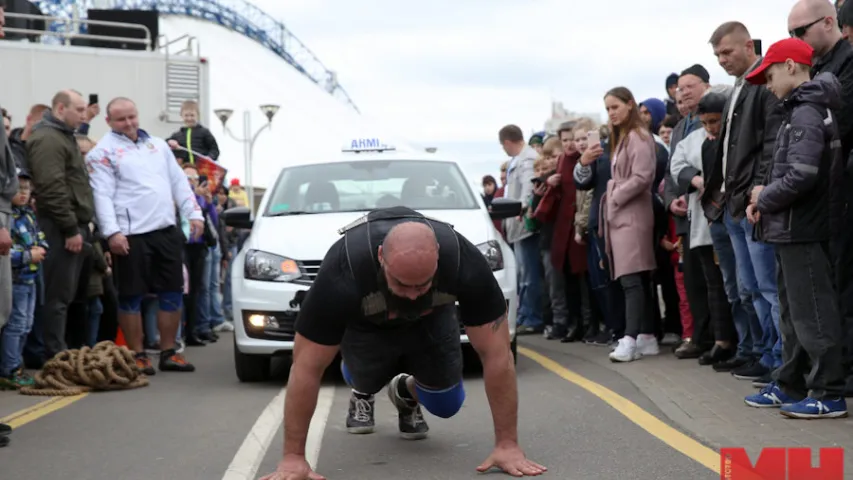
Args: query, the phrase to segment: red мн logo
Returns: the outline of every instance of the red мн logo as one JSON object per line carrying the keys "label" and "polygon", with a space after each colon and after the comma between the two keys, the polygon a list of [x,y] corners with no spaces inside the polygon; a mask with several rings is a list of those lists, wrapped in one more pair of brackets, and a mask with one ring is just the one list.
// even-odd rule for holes
{"label": "red \u043c\u043d logo", "polygon": [[720,468],[720,479],[725,480],[844,480],[844,452],[842,448],[819,448],[820,462],[818,466],[811,466],[811,448],[766,448],[762,449],[754,465],[743,448],[722,448],[720,454],[721,461]]}

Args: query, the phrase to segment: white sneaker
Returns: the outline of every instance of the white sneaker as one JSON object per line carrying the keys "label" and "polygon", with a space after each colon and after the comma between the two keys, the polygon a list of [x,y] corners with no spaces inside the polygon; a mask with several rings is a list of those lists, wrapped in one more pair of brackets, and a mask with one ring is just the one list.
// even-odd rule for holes
{"label": "white sneaker", "polygon": [[619,340],[617,345],[613,352],[610,353],[609,357],[612,362],[630,362],[639,359],[640,355],[637,350],[637,343],[633,337],[625,336]]}
{"label": "white sneaker", "polygon": [[639,334],[636,340],[636,346],[637,354],[641,356],[654,356],[660,353],[657,339],[654,335],[646,334]]}
{"label": "white sneaker", "polygon": [[226,321],[222,323],[213,328],[214,331],[218,333],[225,332],[232,332],[234,331],[234,327],[233,323],[229,321]]}

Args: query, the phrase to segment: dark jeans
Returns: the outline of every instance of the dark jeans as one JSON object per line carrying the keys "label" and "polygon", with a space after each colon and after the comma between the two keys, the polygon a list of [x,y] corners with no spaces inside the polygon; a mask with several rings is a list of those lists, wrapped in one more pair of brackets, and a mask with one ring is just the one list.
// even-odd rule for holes
{"label": "dark jeans", "polygon": [[588,271],[589,285],[592,293],[593,303],[597,306],[605,326],[615,334],[616,338],[621,338],[625,330],[625,316],[624,293],[619,282],[611,280],[608,259],[605,253],[605,241],[595,233],[591,233],[587,236],[588,252]]}
{"label": "dark jeans", "polygon": [[641,272],[625,275],[618,279],[624,292],[625,304],[625,335],[635,338],[640,334],[655,334],[655,322],[651,315],[650,296],[649,290],[651,283],[650,272]]}
{"label": "dark jeans", "polygon": [[204,244],[186,244],[186,253],[187,267],[189,278],[189,293],[184,304],[184,308],[186,315],[186,324],[183,330],[185,338],[196,334],[195,330],[198,322],[198,300],[201,289],[206,287],[203,284],[204,269],[206,264],[207,246]]}
{"label": "dark jeans", "polygon": [[715,341],[737,343],[737,334],[732,317],[732,313],[725,288],[721,270],[715,259],[713,246],[701,246],[692,250],[699,259],[705,281],[707,294],[707,300],[709,308],[710,327]]}
{"label": "dark jeans", "polygon": [[[841,224],[841,231],[833,245],[835,264],[835,270],[843,329],[843,344],[845,369],[848,375],[853,375],[853,247],[853,205],[848,198],[848,205],[846,214]],[[853,185],[847,185],[848,192],[853,192]]]}
{"label": "dark jeans", "polygon": [[696,251],[690,248],[689,235],[682,236],[683,254],[682,268],[684,276],[684,282],[692,316],[694,320],[694,333],[691,341],[700,345],[713,343],[713,339],[709,337],[710,312],[708,302],[708,294],[700,259]]}
{"label": "dark jeans", "polygon": [[780,307],[780,328],[783,339],[783,364],[773,373],[777,383],[784,392],[795,398],[811,397],[819,400],[826,397],[837,397],[843,395],[845,383],[844,369],[842,363],[841,322],[834,282],[833,264],[827,243],[807,243],[803,244],[776,244],[777,273]]}
{"label": "dark jeans", "polygon": [[[84,249],[79,253],[72,253],[65,249],[65,237],[50,217],[44,216],[39,218],[39,223],[48,243],[51,247],[43,264],[44,271],[45,291],[44,305],[40,311],[42,334],[45,347],[45,358],[51,358],[56,354],[66,349],[66,326],[68,321],[69,307],[78,295],[78,288],[82,281],[88,282],[88,272],[84,271],[87,257],[91,257],[92,248],[90,243],[84,243]],[[85,242],[90,242],[88,225],[80,225],[79,229]],[[85,325],[84,316],[79,324]],[[74,319],[80,318],[80,314],[75,314]]]}

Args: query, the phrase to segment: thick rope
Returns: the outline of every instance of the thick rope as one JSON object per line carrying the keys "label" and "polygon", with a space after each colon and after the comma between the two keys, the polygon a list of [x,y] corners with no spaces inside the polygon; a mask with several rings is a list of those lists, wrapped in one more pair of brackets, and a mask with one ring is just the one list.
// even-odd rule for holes
{"label": "thick rope", "polygon": [[22,395],[49,396],[71,396],[93,391],[105,391],[137,388],[147,386],[149,381],[136,365],[134,355],[128,348],[107,341],[96,344],[94,348],[84,347],[78,350],[68,350],[61,352],[45,363],[42,369],[35,374],[35,386],[25,387],[19,390]]}

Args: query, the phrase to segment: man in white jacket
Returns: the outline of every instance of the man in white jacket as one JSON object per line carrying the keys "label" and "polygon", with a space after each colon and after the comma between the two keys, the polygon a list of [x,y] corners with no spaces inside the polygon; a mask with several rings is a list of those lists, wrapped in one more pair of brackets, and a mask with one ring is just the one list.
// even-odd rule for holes
{"label": "man in white jacket", "polygon": [[120,97],[110,101],[106,109],[106,118],[111,129],[87,156],[87,165],[94,194],[96,217],[103,236],[108,239],[119,296],[119,324],[131,350],[136,352],[136,363],[148,376],[156,373],[143,348],[143,334],[140,310],[143,297],[151,293],[157,294],[159,302],[158,322],[161,350],[159,370],[190,372],[195,370],[175,348],[175,340],[181,318],[183,299],[183,246],[186,240],[176,221],[175,205],[190,222],[192,236],[198,238],[204,231],[204,218],[187,179],[165,141],[151,136],[139,128],[137,107],[130,99]]}

